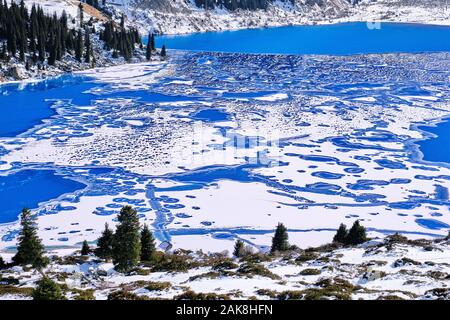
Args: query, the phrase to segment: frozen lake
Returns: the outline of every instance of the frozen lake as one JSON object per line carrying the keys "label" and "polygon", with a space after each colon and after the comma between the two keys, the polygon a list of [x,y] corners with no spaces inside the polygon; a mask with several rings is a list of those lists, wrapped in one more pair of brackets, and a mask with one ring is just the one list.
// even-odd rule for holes
{"label": "frozen lake", "polygon": [[[94,241],[106,222],[114,224],[117,212],[125,203],[136,207],[142,222],[151,225],[158,240],[170,240],[177,247],[211,250],[231,249],[236,238],[261,249],[268,245],[277,222],[283,222],[289,227],[291,242],[303,247],[329,242],[341,221],[349,225],[359,218],[373,236],[399,231],[414,237],[432,237],[446,235],[450,227],[449,201],[450,173],[448,147],[448,122],[438,122],[450,115],[450,57],[449,53],[323,56],[309,55],[277,55],[170,51],[170,59],[162,63],[147,63],[98,69],[35,83],[0,86],[0,238],[0,248],[12,246],[18,229],[17,218],[22,206],[28,206],[38,213],[42,236],[47,245],[78,245],[82,240]],[[448,42],[429,44],[427,51],[441,51]],[[399,26],[427,30],[435,27]],[[340,31],[345,26],[322,26]],[[381,31],[398,25],[382,24]],[[437,34],[450,29],[436,27]],[[357,45],[345,54],[356,53]],[[211,37],[206,34],[188,37]],[[263,32],[257,30],[239,32]]]}

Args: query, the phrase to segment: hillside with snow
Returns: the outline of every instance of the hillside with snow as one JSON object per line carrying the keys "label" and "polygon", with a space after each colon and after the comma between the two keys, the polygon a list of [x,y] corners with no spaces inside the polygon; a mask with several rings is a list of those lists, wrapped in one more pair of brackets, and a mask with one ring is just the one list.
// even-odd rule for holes
{"label": "hillside with snow", "polygon": [[349,21],[389,21],[436,24],[450,24],[450,7],[447,0],[427,0],[423,1],[409,0],[364,0],[360,1],[344,0],[285,0],[268,1],[265,9],[244,10],[242,9],[230,10],[220,5],[205,9],[196,5],[201,0],[176,0],[172,1],[162,0],[157,1],[141,0],[113,0],[105,2],[109,11],[118,15],[125,13],[130,21],[140,26],[141,30],[145,32],[151,29],[163,34],[180,34],[196,32],[228,30],[235,29],[290,25],[335,23]]}
{"label": "hillside with snow", "polygon": [[[143,300],[164,299],[187,300],[233,300],[237,299],[280,300],[356,300],[360,299],[379,300],[424,300],[449,299],[450,293],[448,286],[450,269],[447,261],[450,251],[448,236],[434,241],[420,240],[412,241],[397,235],[381,240],[377,239],[355,247],[342,247],[331,244],[305,250],[296,250],[280,255],[249,254],[241,258],[231,257],[228,252],[208,254],[199,251],[178,250],[168,253],[159,252],[161,263],[144,263],[127,273],[116,272],[112,263],[99,260],[94,254],[80,255],[79,251],[62,250],[49,252],[51,263],[42,271],[61,286],[65,298],[72,300]],[[0,269],[0,300],[27,300],[32,298],[32,293],[42,274],[27,266],[13,266]]]}

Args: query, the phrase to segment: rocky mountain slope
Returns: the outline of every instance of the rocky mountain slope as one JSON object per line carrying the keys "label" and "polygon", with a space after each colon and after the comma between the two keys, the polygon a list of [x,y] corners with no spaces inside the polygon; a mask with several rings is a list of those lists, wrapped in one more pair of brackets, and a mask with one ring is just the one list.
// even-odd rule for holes
{"label": "rocky mountain slope", "polygon": [[[450,6],[447,0],[427,0],[423,1],[411,0],[281,0],[267,1],[259,5],[262,9],[258,9],[258,3],[250,7],[255,9],[245,10],[240,8],[230,9],[223,5],[209,5],[205,8],[203,4],[206,0],[156,0],[112,0],[106,2],[109,11],[116,14],[126,13],[130,21],[140,26],[142,30],[152,29],[164,34],[179,34],[195,32],[288,25],[295,24],[314,24],[333,23],[347,21],[390,21],[450,24]],[[248,0],[240,3],[246,3],[255,0]],[[241,7],[248,8],[248,4]]]}

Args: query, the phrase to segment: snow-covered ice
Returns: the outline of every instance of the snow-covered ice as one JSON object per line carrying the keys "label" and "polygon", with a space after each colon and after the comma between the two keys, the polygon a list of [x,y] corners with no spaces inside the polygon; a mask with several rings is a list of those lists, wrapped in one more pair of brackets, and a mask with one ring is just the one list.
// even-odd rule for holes
{"label": "snow-covered ice", "polygon": [[[84,72],[73,76],[75,80],[81,77],[86,85],[73,92],[74,99],[51,102],[57,114],[16,137],[1,139],[2,152],[0,165],[3,175],[23,169],[50,169],[65,177],[83,182],[88,187],[73,194],[44,202],[38,207],[40,231],[46,245],[67,247],[76,246],[83,240],[95,241],[105,222],[115,225],[115,215],[123,204],[130,204],[137,208],[143,223],[151,225],[158,240],[169,240],[176,246],[213,251],[230,250],[235,239],[240,238],[250,245],[263,249],[269,245],[274,228],[279,221],[288,225],[294,243],[302,248],[328,242],[341,221],[348,224],[359,218],[373,236],[400,231],[412,237],[434,237],[446,235],[450,224],[448,191],[450,170],[446,163],[425,163],[416,142],[428,135],[416,126],[435,122],[449,115],[449,54],[402,54],[343,57],[192,53],[171,51],[169,61],[118,66]],[[14,247],[18,226],[17,221],[0,225],[1,248]]]}

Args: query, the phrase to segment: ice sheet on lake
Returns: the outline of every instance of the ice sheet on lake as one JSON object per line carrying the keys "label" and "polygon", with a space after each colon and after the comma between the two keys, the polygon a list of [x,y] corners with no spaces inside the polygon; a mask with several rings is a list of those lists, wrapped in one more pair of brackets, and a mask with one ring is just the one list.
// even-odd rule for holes
{"label": "ice sheet on lake", "polygon": [[[448,194],[450,170],[445,164],[423,163],[414,141],[425,136],[415,125],[448,116],[450,112],[449,95],[450,56],[446,54],[409,55],[377,55],[346,57],[219,54],[172,52],[170,61],[162,65],[142,64],[95,70],[84,75],[94,78],[88,92],[94,95],[89,104],[83,105],[60,101],[57,115],[19,137],[0,140],[6,151],[0,158],[2,170],[50,167],[71,178],[82,180],[90,186],[80,195],[43,204],[39,207],[41,234],[47,245],[71,245],[96,238],[106,222],[114,224],[115,215],[122,205],[131,204],[137,208],[143,222],[150,224],[159,240],[170,240],[179,247],[201,248],[206,239],[213,239],[207,249],[230,249],[236,237],[262,249],[269,245],[274,226],[280,221],[286,224],[298,246],[304,247],[330,241],[334,231],[341,222],[349,224],[358,218],[374,235],[398,231],[417,236],[447,235],[450,219]],[[17,224],[0,226],[1,246],[12,246]],[[99,173],[88,168],[112,168]]]}

